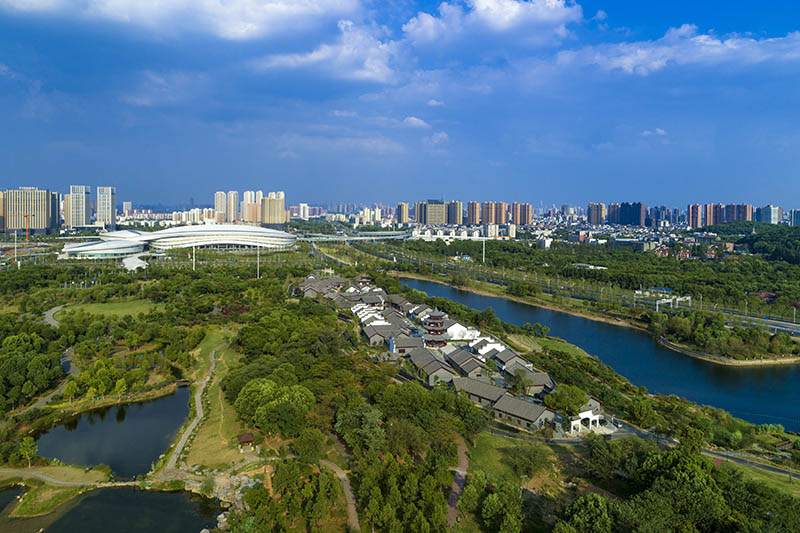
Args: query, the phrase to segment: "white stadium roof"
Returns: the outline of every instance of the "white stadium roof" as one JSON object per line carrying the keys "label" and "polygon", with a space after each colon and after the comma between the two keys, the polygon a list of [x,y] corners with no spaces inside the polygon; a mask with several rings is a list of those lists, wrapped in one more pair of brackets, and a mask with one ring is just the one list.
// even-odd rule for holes
{"label": "white stadium roof", "polygon": [[146,250],[161,251],[177,248],[224,246],[241,246],[274,249],[285,249],[295,245],[295,236],[282,231],[255,226],[226,224],[222,225],[200,225],[180,226],[153,232],[143,232],[132,230],[122,230],[100,234],[100,240],[65,245],[63,252],[70,257],[121,257],[142,252]]}

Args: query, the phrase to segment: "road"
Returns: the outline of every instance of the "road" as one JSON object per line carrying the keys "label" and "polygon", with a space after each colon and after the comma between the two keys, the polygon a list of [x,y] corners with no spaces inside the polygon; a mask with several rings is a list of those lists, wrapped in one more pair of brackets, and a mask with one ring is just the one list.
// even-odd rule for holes
{"label": "road", "polygon": [[343,489],[347,505],[348,527],[350,531],[360,531],[360,526],[358,518],[354,495],[348,478],[346,472],[334,463],[328,460],[322,459],[320,464],[332,470],[340,481]]}
{"label": "road", "polygon": [[458,517],[458,511],[457,504],[464,487],[468,470],[468,462],[467,447],[463,437],[457,436],[458,458],[458,466],[452,470],[455,474],[453,484],[448,499],[448,523],[451,527],[456,524]]}
{"label": "road", "polygon": [[187,441],[202,419],[204,415],[202,400],[202,394],[207,384],[209,383],[215,369],[216,361],[215,353],[227,344],[223,343],[212,350],[209,356],[211,361],[210,366],[205,378],[200,384],[195,394],[195,406],[196,410],[195,417],[183,433],[167,463],[166,470],[174,470],[178,460],[185,446]]}

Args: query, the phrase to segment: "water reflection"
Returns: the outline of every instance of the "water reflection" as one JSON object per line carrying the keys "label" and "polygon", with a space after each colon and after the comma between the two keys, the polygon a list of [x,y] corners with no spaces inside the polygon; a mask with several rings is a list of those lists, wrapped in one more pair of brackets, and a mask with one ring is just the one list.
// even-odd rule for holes
{"label": "water reflection", "polygon": [[179,388],[175,394],[145,403],[115,406],[83,414],[37,436],[40,456],[57,458],[67,463],[82,465],[107,464],[118,477],[127,478],[148,472],[151,466],[165,450],[188,415],[189,388]]}

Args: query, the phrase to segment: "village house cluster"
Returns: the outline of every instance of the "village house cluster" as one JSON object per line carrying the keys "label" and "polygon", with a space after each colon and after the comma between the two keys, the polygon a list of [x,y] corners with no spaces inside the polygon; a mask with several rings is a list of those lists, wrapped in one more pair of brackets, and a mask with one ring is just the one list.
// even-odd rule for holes
{"label": "village house cluster", "polygon": [[[370,345],[387,347],[382,358],[395,364],[410,378],[419,379],[426,387],[451,386],[485,409],[496,419],[505,424],[528,431],[534,431],[549,426],[557,428],[564,422],[561,416],[543,404],[544,397],[555,390],[556,384],[547,373],[537,369],[527,360],[509,348],[505,343],[474,328],[463,324],[439,310],[424,304],[413,303],[401,295],[391,294],[373,285],[367,275],[351,280],[330,274],[309,276],[297,286],[297,294],[310,298],[324,297],[334,302],[343,318],[358,320],[362,333]],[[570,434],[598,428],[603,417],[600,403],[592,397],[587,397],[587,402],[570,421]],[[523,389],[514,395],[509,390],[515,380],[524,384]]]}

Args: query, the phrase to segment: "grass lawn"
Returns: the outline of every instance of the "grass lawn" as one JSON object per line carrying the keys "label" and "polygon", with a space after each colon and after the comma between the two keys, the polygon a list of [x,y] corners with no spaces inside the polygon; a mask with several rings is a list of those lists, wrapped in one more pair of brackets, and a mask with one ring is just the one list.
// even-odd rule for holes
{"label": "grass lawn", "polygon": [[[210,352],[215,348],[224,342],[229,333],[221,329],[214,328],[210,328],[207,332],[204,338],[198,346],[192,353],[196,357],[197,363],[196,368],[189,377],[194,381],[201,379],[205,376],[210,366]],[[216,372],[224,371],[227,369],[218,366]],[[222,362],[219,360],[218,365]]]}
{"label": "grass lawn", "polygon": [[488,433],[481,433],[476,439],[475,446],[468,449],[469,463],[469,471],[484,471],[490,481],[496,482],[501,481],[507,481],[518,484],[521,480],[504,460],[503,448],[512,448],[517,444],[517,440]]}
{"label": "grass lawn", "polygon": [[[228,346],[217,352],[217,362],[213,380],[207,389],[208,407],[208,413],[198,429],[189,449],[186,462],[189,466],[202,465],[212,468],[228,468],[232,462],[237,462],[242,459],[235,436],[240,432],[239,426],[233,406],[227,403],[220,385],[221,379],[239,359],[240,355]],[[211,350],[220,343],[208,343]]]}
{"label": "grass lawn", "polygon": [[[88,472],[84,472],[84,468],[69,466],[36,466],[29,469],[25,468],[21,468],[17,469],[26,473],[10,473],[0,472],[0,480],[16,478],[28,478],[39,479],[26,474],[28,472],[42,474],[61,481],[72,482],[81,482],[90,485],[99,482],[105,481],[109,478],[106,473],[100,470],[93,469]],[[46,481],[41,481],[46,484]]]}
{"label": "grass lawn", "polygon": [[800,479],[793,477],[790,484],[788,476],[775,474],[756,468],[742,465],[725,460],[724,465],[733,469],[741,471],[746,479],[751,479],[757,481],[762,482],[772,489],[778,490],[796,497],[800,497]]}
{"label": "grass lawn", "polygon": [[23,495],[21,500],[9,515],[12,517],[29,517],[45,515],[51,512],[59,506],[78,495],[81,489],[72,487],[58,488],[51,486],[45,485],[30,489]]}
{"label": "grass lawn", "polygon": [[135,300],[124,302],[98,303],[72,305],[63,310],[56,313],[55,317],[57,321],[61,315],[69,310],[81,310],[89,313],[96,314],[121,316],[124,315],[137,315],[141,312],[146,313],[154,309],[161,308],[162,304],[156,304],[147,300]]}
{"label": "grass lawn", "polygon": [[561,340],[547,337],[537,337],[535,342],[544,348],[550,350],[557,350],[569,353],[578,357],[586,357],[588,353],[576,346]]}

